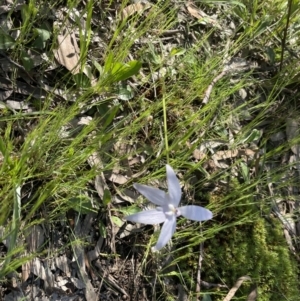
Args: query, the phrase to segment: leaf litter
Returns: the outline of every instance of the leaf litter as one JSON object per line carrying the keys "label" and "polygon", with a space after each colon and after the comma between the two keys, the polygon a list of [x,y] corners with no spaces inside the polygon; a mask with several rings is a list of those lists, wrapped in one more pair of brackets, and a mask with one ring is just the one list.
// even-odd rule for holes
{"label": "leaf litter", "polygon": [[[90,168],[99,170],[98,174],[89,181],[95,192],[94,199],[100,203],[106,197],[106,207],[96,212],[87,213],[78,207],[68,211],[70,224],[63,221],[50,225],[46,222],[28,227],[21,233],[20,238],[26,245],[25,257],[41,252],[42,256],[35,256],[21,266],[22,277],[15,271],[7,275],[12,288],[1,293],[4,300],[17,300],[24,297],[30,300],[155,300],[154,293],[156,276],[149,272],[152,278],[150,282],[141,275],[143,245],[147,243],[142,231],[148,231],[145,226],[126,224],[123,219],[122,208],[137,201],[138,197],[132,189],[120,190],[122,186],[143,175],[147,175],[150,171],[137,169],[140,165],[151,158],[154,147],[158,139],[151,134],[155,126],[156,116],[149,119],[144,130],[147,146],[140,146],[141,142],[131,142],[129,137],[112,137],[110,146],[104,154],[92,153],[87,161]],[[124,93],[124,87],[134,87],[135,91],[144,93],[148,102],[158,99],[161,92],[160,81],[167,77],[177,78],[181,67],[177,60],[188,48],[197,47],[197,40],[211,28],[215,30],[211,38],[227,47],[223,39],[224,33],[231,39],[232,28],[221,19],[214,17],[211,10],[204,6],[199,7],[190,1],[180,6],[174,2],[167,12],[176,12],[175,25],[171,28],[150,28],[144,36],[137,39],[128,56],[130,62],[123,63],[115,58],[111,59],[111,65],[103,61],[107,46],[113,38],[111,28],[116,28],[119,15],[128,27],[132,26],[129,32],[135,34],[135,24],[148,17],[157,4],[146,1],[139,1],[124,7],[117,5],[111,7],[106,3],[100,4],[106,7],[105,16],[101,14],[102,7],[98,8],[99,16],[92,21],[101,24],[101,33],[95,32],[91,42],[92,51],[88,54],[91,62],[96,61],[104,67],[98,79],[106,78],[127,83],[115,83],[114,89],[107,89],[82,108],[81,113],[57,132],[61,140],[75,138],[95,120],[98,112],[91,110],[102,97],[112,100],[122,108],[122,112],[111,117],[112,123],[116,124],[122,115],[136,115],[126,107],[126,101],[135,100],[137,93]],[[16,115],[20,113],[41,113],[38,103],[50,99],[54,109],[61,102],[76,103],[81,93],[66,91],[62,80],[68,85],[74,75],[84,72],[89,77],[91,86],[97,85],[81,65],[80,56],[80,34],[74,25],[79,17],[87,19],[80,6],[76,10],[60,9],[50,12],[46,23],[58,18],[47,30],[46,38],[33,44],[32,48],[42,47],[37,51],[23,52],[23,60],[17,60],[9,53],[16,43],[16,31],[12,22],[0,36],[0,61],[1,115],[7,107]],[[189,148],[194,150],[189,159],[197,164],[213,177],[206,179],[213,182],[215,172],[228,169],[237,162],[244,163],[246,170],[253,174],[262,168],[260,158],[264,156],[264,150],[260,148],[259,139],[246,139],[239,141],[235,138],[242,128],[243,120],[235,119],[235,130],[223,131],[224,142],[203,140],[204,131],[193,141],[189,141]],[[206,108],[213,96],[217,85],[229,76],[238,83],[243,73],[261,71],[260,77],[266,79],[277,67],[264,68],[254,54],[249,61],[239,53],[226,56],[201,95],[199,108]],[[296,243],[299,233],[299,222],[293,223],[288,217],[295,214],[299,203],[297,186],[290,185],[288,194],[276,199],[282,179],[276,183],[268,182],[268,188],[273,201],[272,211],[282,222],[285,228],[284,234],[293,254],[300,250]],[[281,163],[293,165],[285,175],[286,179],[295,178],[294,165],[299,174],[299,123],[294,117],[286,119],[286,131],[279,130],[273,134],[273,143],[289,142],[291,152]],[[0,13],[6,17],[11,13],[18,19],[23,3],[10,1],[0,7]],[[51,42],[57,45],[54,55],[58,63],[51,62],[50,40],[57,27],[57,40]],[[230,300],[243,281],[251,279],[247,276],[242,276],[224,300]],[[68,243],[67,236],[72,235],[83,243],[64,248]],[[250,93],[257,92],[250,88],[239,96],[246,104]],[[204,49],[208,56],[213,55],[214,41]],[[107,169],[110,155],[115,154],[118,159]],[[257,300],[255,289],[250,292],[248,300]],[[208,127],[213,130],[219,126],[214,118]],[[32,125],[22,121],[19,127],[29,130]],[[236,165],[230,172],[233,177],[240,174]],[[169,119],[172,124],[172,112],[180,120],[180,113],[169,111]],[[149,267],[158,272],[161,261]],[[216,190],[229,181],[223,179],[221,184],[214,184]],[[121,33],[115,43],[126,37],[127,31]],[[143,52],[144,60],[140,65],[138,52]],[[2,254],[6,252],[3,248],[8,248],[7,241],[3,240]],[[165,187],[165,182],[155,182],[155,186]],[[46,241],[50,242],[51,250],[43,247]],[[266,163],[265,168],[269,170],[277,167]],[[185,293],[178,292],[184,299],[187,294],[185,285]],[[170,288],[177,283],[172,279],[169,284]],[[8,230],[5,224],[1,237]],[[144,45],[151,45],[145,52]],[[251,138],[251,132],[244,135]],[[211,285],[200,278],[207,286]],[[263,126],[257,130],[265,131]],[[220,283],[216,287],[224,288]],[[253,112],[248,112],[251,119]]]}

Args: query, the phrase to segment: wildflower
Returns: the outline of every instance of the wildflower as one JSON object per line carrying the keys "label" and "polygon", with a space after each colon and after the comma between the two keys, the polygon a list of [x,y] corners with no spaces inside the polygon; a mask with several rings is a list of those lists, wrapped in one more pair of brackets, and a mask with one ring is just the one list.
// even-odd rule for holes
{"label": "wildflower", "polygon": [[153,250],[159,250],[164,247],[171,238],[176,229],[176,218],[181,215],[188,219],[196,221],[204,221],[212,218],[212,212],[209,210],[199,206],[193,205],[178,207],[181,197],[181,189],[180,184],[173,169],[168,165],[166,165],[168,189],[168,193],[156,188],[135,183],[133,187],[137,190],[151,202],[158,206],[155,209],[147,210],[125,217],[129,221],[133,222],[153,225],[154,224],[164,223],[156,245],[154,246]]}

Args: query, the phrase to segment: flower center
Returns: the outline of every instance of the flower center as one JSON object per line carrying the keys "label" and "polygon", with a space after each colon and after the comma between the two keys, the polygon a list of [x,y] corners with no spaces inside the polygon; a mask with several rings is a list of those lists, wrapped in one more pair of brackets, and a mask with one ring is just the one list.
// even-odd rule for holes
{"label": "flower center", "polygon": [[171,204],[168,204],[168,209],[170,209],[166,212],[165,213],[165,214],[170,216],[173,215],[177,215],[178,211],[177,208],[173,207],[175,206]]}
{"label": "flower center", "polygon": [[176,212],[176,208],[173,206],[175,205],[169,204],[168,205],[169,210],[173,212],[174,214]]}

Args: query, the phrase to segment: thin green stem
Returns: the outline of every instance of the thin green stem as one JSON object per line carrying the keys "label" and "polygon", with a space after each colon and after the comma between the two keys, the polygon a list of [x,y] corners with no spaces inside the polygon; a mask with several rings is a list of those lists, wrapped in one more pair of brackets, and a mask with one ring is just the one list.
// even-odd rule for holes
{"label": "thin green stem", "polygon": [[164,127],[164,134],[165,144],[167,160],[167,163],[169,163],[169,152],[168,137],[167,120],[167,114],[165,94],[165,84],[163,80],[162,84],[163,88],[163,96],[162,101],[163,105],[163,109]]}

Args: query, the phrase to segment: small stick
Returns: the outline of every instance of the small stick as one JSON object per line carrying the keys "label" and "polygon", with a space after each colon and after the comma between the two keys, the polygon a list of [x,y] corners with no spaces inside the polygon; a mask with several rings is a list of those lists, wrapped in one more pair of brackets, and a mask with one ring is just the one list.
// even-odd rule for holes
{"label": "small stick", "polygon": [[218,76],[216,76],[208,87],[205,92],[205,95],[203,99],[202,104],[207,104],[211,93],[214,86],[217,82],[218,81],[223,77],[224,77],[227,72],[226,71],[222,71]]}
{"label": "small stick", "polygon": [[197,276],[196,291],[197,295],[200,294],[201,288],[200,286],[201,282],[201,272],[203,256],[203,243],[200,243],[199,249],[200,253],[199,254],[198,265]]}

